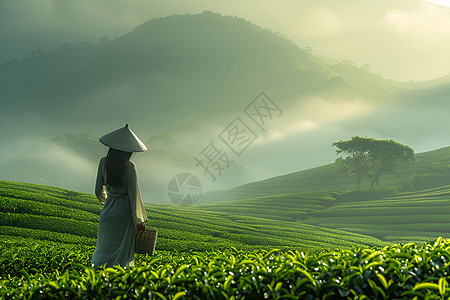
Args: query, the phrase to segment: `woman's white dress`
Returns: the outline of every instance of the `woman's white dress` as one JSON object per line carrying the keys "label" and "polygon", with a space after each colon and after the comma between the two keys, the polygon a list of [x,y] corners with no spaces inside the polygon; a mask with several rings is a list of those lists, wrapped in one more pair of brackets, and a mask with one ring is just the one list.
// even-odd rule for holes
{"label": "woman's white dress", "polygon": [[134,163],[130,162],[125,168],[123,178],[125,185],[118,187],[114,187],[110,185],[106,185],[106,166],[105,168],[106,157],[103,157],[99,163],[95,189],[95,193],[100,201],[104,206],[100,214],[96,248],[91,261],[96,269],[105,263],[108,268],[114,265],[127,266],[134,266],[135,238],[135,230],[134,226],[142,223],[148,220],[144,207],[139,188],[136,169]]}

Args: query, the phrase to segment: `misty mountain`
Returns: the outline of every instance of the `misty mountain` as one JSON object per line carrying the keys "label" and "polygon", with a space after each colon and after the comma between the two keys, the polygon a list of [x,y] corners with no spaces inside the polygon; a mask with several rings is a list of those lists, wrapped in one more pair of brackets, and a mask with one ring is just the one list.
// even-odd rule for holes
{"label": "misty mountain", "polygon": [[[233,162],[218,183],[208,187],[214,189],[229,188],[243,183],[328,163],[336,159],[329,143],[355,135],[368,135],[380,138],[393,138],[413,147],[418,144],[430,149],[442,146],[448,127],[445,114],[449,78],[425,83],[398,83],[371,72],[368,66],[359,67],[350,61],[338,63],[323,60],[307,49],[300,48],[283,35],[261,27],[241,18],[206,11],[200,14],[177,15],[149,20],[125,35],[97,44],[67,45],[52,53],[41,52],[25,59],[12,61],[0,66],[0,126],[8,129],[0,131],[2,154],[0,175],[2,179],[48,184],[91,193],[98,159],[108,150],[98,143],[98,137],[127,123],[151,150],[134,156],[148,202],[163,202],[167,200],[167,184],[174,175],[183,171],[204,175],[193,160],[211,140],[219,142],[218,135],[236,116],[245,117],[244,109],[261,92],[265,92],[283,111],[282,118],[273,124],[273,132],[257,131],[260,143],[252,145],[244,158],[232,157]],[[87,135],[67,134],[87,131]]]}
{"label": "misty mountain", "polygon": [[377,86],[365,86],[345,80],[346,76],[340,76],[338,67],[332,68],[310,53],[300,48],[281,35],[255,25],[243,19],[206,11],[199,15],[178,15],[150,20],[128,33],[111,41],[96,45],[90,44],[77,47],[66,47],[55,53],[49,53],[6,64],[0,67],[0,82],[2,113],[20,115],[26,112],[32,112],[33,117],[43,120],[49,126],[57,126],[70,132],[74,126],[86,130],[103,123],[105,128],[116,126],[118,120],[132,120],[135,127],[144,128],[143,132],[190,130],[221,124],[238,112],[260,92],[265,91],[287,109],[292,103],[304,101],[298,98],[308,95],[319,95],[323,97],[335,95],[348,98],[363,98],[369,101],[384,99],[393,95],[376,92]]}

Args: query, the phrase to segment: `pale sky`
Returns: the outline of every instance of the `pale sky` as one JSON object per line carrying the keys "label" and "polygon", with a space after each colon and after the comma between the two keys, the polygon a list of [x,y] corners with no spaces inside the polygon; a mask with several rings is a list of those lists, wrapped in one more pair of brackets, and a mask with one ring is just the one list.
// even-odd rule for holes
{"label": "pale sky", "polygon": [[39,49],[54,51],[60,46],[68,42],[76,44],[82,41],[98,42],[104,36],[114,38],[130,31],[137,26],[155,17],[162,17],[174,14],[199,13],[206,9],[223,14],[242,17],[260,26],[284,33],[287,37],[300,47],[312,47],[315,54],[327,56],[337,61],[351,59],[359,65],[369,64],[374,72],[380,73],[387,78],[403,81],[413,80],[417,81],[433,79],[450,73],[450,0],[381,0],[377,1],[343,0],[339,1],[325,0],[287,0],[281,1],[269,0],[219,0],[215,1],[197,0],[190,1],[170,0],[65,0],[0,0],[0,64],[15,58],[20,59],[27,56],[33,51]]}
{"label": "pale sky", "polygon": [[427,0],[427,2],[433,3],[439,5],[450,8],[450,0]]}

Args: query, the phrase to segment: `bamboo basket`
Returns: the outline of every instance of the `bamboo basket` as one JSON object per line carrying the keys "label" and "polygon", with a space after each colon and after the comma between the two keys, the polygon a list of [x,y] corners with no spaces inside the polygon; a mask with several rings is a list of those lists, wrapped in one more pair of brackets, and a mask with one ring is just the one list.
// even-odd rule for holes
{"label": "bamboo basket", "polygon": [[144,229],[146,230],[140,232],[136,231],[135,253],[139,253],[144,254],[153,255],[154,253],[157,237],[157,235],[158,231],[153,229]]}

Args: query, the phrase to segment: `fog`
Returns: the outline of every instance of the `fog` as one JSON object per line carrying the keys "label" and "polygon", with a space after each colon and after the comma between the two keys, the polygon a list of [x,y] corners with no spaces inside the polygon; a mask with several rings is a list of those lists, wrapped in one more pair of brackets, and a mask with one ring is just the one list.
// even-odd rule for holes
{"label": "fog", "polygon": [[[265,131],[261,130],[242,111],[236,111],[225,118],[216,118],[200,123],[193,123],[192,128],[168,130],[177,143],[163,153],[147,142],[149,137],[164,132],[164,127],[151,127],[151,133],[130,123],[130,128],[148,145],[149,151],[141,153],[133,153],[132,160],[136,163],[144,201],[159,203],[170,203],[167,193],[169,181],[179,173],[190,172],[199,178],[204,192],[229,188],[249,182],[330,163],[335,160],[335,153],[330,144],[339,138],[347,138],[353,132],[339,127],[339,123],[369,113],[375,108],[360,99],[346,100],[338,98],[327,100],[317,97],[299,99],[295,101],[277,101],[284,111],[279,117],[267,120]],[[1,148],[0,175],[3,179],[47,184],[89,193],[93,193],[98,160],[107,153],[108,148],[98,142],[99,136],[118,128],[102,124],[87,134],[90,144],[79,143],[80,137],[75,137],[67,142],[51,140],[54,136],[71,134],[58,128],[50,128],[29,115],[15,122],[14,117],[3,119],[4,127],[8,126],[10,130],[2,131],[2,139],[10,142]],[[239,116],[254,130],[258,137],[238,157],[219,136],[235,116]],[[228,156],[229,160],[233,162],[230,167],[214,174],[214,178],[205,172],[194,160],[211,142]],[[81,125],[74,128],[82,132],[86,129]],[[77,141],[81,148],[72,148]],[[124,126],[116,121],[116,127]],[[12,127],[7,124],[17,124]]]}
{"label": "fog", "polygon": [[190,1],[185,3],[177,1],[135,1],[131,2],[98,0],[94,1],[83,0],[79,1],[35,0],[31,1],[0,1],[0,39],[2,43],[0,50],[0,64],[15,58],[20,59],[37,50],[53,51],[67,43],[77,44],[83,41],[97,42],[104,37],[112,39],[128,32],[142,23],[156,17],[162,17],[174,14],[198,13],[204,10],[212,10],[224,14],[242,17],[262,26],[281,32],[301,47],[311,46],[316,54],[327,56],[337,61],[351,59],[360,65],[369,64],[375,72],[389,78],[402,81],[412,80],[417,81],[432,79],[448,74],[450,67],[450,59],[448,55],[450,32],[450,10],[448,1],[430,1],[414,0],[363,2],[355,0],[335,1],[264,1]]}
{"label": "fog", "polygon": [[[99,137],[128,123],[149,148],[148,152],[132,154],[136,163],[145,202],[170,203],[167,195],[168,183],[177,173],[190,172],[199,178],[204,192],[231,188],[246,183],[331,163],[337,158],[332,142],[348,139],[355,135],[397,140],[420,152],[447,146],[449,127],[447,117],[450,76],[422,84],[392,82],[384,77],[401,81],[431,80],[449,73],[450,8],[425,1],[381,1],[371,4],[353,0],[301,2],[297,1],[217,2],[192,1],[187,4],[170,1],[138,1],[126,4],[120,1],[4,1],[0,2],[0,64],[18,58],[17,62],[0,66],[2,78],[13,83],[3,85],[0,96],[2,108],[0,122],[0,179],[49,184],[92,194],[98,162],[108,149],[98,142]],[[205,29],[203,35],[212,34],[191,44],[189,38],[167,34],[171,43],[181,40],[184,47],[161,47],[148,58],[129,51],[126,39],[115,39],[152,18],[169,16],[173,14],[198,13],[206,9],[226,15],[238,15],[264,28],[279,32],[299,47],[262,49],[252,55],[239,51],[247,36],[243,34],[235,45],[228,42],[231,37],[217,36]],[[237,156],[224,140],[224,131],[237,116],[252,130],[257,138]],[[263,90],[282,111],[267,120],[262,130],[244,110]],[[231,164],[213,177],[200,167],[196,160],[211,142],[230,160]],[[186,53],[182,50],[210,45],[224,50],[216,56],[197,58],[201,53]],[[262,42],[255,37],[244,50],[257,49]],[[166,145],[153,140],[158,135],[169,137]],[[76,44],[67,51],[57,48],[67,43]],[[30,52],[44,49],[33,58],[27,58]],[[189,60],[180,64],[173,60],[182,56]],[[331,66],[342,60],[349,60],[335,69]],[[152,40],[146,40],[141,46],[153,47]],[[297,58],[283,57],[286,53],[296,53]],[[223,57],[232,52],[236,57]],[[162,35],[160,46],[166,41]]]}

